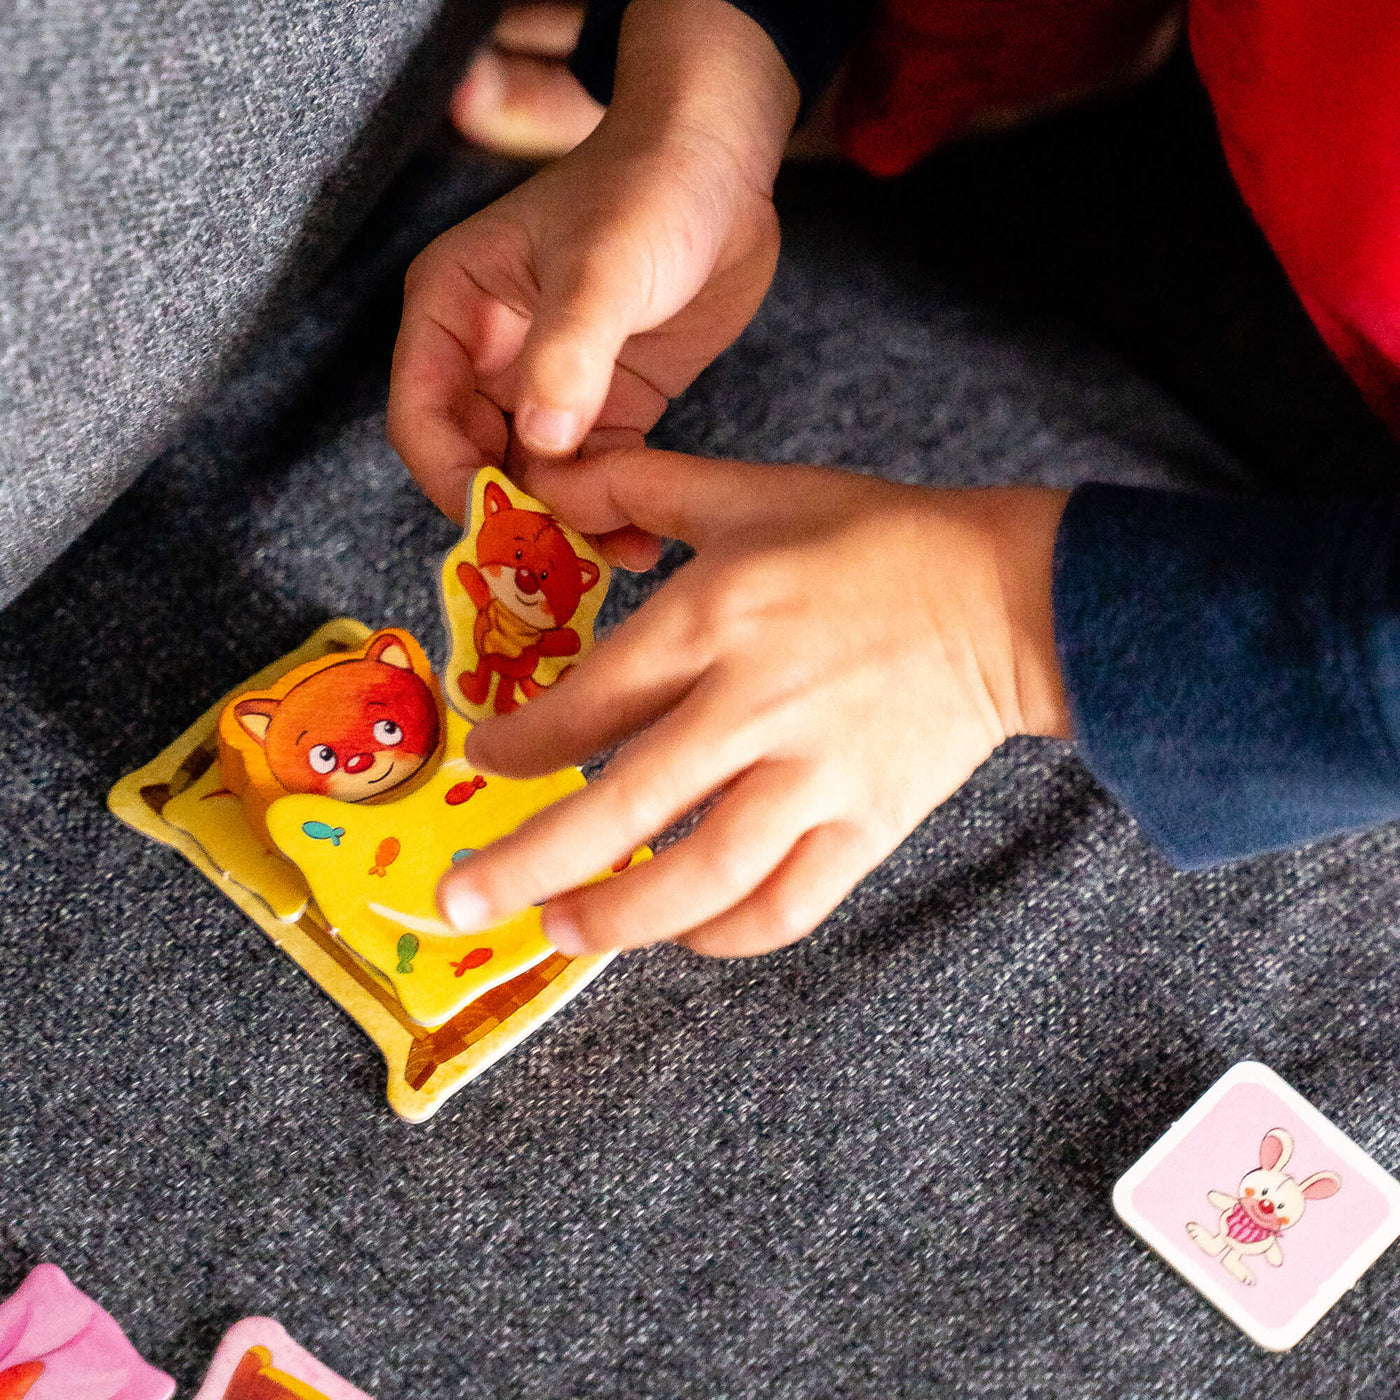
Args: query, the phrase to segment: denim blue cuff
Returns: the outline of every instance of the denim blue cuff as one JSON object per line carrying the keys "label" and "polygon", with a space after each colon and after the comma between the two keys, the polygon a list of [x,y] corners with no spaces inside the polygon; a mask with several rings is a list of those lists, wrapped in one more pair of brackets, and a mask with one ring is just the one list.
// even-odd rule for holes
{"label": "denim blue cuff", "polygon": [[1080,751],[1095,776],[1116,795],[1175,866],[1193,870],[1400,817],[1400,498],[1330,501],[1222,498],[1094,484],[1073,493],[1057,536],[1053,587],[1057,644]]}

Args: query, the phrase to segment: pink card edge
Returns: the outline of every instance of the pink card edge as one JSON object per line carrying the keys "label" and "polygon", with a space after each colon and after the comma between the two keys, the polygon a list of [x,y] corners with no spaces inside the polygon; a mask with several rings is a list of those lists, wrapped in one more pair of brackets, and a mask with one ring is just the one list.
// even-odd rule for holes
{"label": "pink card edge", "polygon": [[[1277,1353],[1296,1346],[1400,1236],[1400,1182],[1270,1067],[1257,1060],[1243,1060],[1230,1067],[1158,1137],[1115,1183],[1111,1199],[1117,1216],[1161,1260],[1260,1347]],[[1173,1258],[1180,1247],[1137,1210],[1131,1195],[1151,1171],[1237,1083],[1251,1083],[1277,1094],[1332,1150],[1365,1161],[1364,1176],[1382,1195],[1388,1208],[1385,1218],[1342,1260],[1312,1299],[1287,1326],[1260,1326],[1244,1311],[1243,1303],[1229,1292],[1224,1281],[1203,1270],[1198,1280]]]}
{"label": "pink card edge", "polygon": [[249,1347],[262,1344],[272,1352],[274,1364],[300,1380],[322,1391],[329,1400],[374,1400],[370,1396],[336,1373],[300,1344],[273,1318],[261,1315],[242,1318],[230,1327],[221,1338],[193,1400],[222,1400],[238,1362]]}
{"label": "pink card edge", "polygon": [[18,1295],[37,1277],[41,1279],[51,1274],[56,1275],[61,1287],[68,1289],[88,1302],[115,1327],[131,1352],[146,1369],[146,1378],[154,1384],[157,1379],[161,1382],[161,1389],[155,1392],[156,1400],[172,1400],[177,1390],[176,1380],[151,1362],[136,1346],[120,1322],[98,1299],[74,1282],[60,1266],[48,1260],[42,1260],[30,1267],[18,1285],[0,1301],[5,1304]]}

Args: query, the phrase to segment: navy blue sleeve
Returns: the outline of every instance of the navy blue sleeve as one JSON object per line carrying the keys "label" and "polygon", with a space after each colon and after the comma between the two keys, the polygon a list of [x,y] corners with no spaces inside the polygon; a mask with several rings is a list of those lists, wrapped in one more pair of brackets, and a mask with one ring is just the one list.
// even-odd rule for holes
{"label": "navy blue sleeve", "polygon": [[[730,0],[736,7],[756,21],[769,35],[799,86],[803,113],[819,98],[847,52],[873,6],[873,0]],[[594,98],[606,106],[611,100],[621,20],[629,0],[590,0],[579,44],[571,61],[571,69]]]}
{"label": "navy blue sleeve", "polygon": [[1400,497],[1323,502],[1208,497],[1092,484],[1073,493],[1057,536],[1053,587],[1057,644],[1080,751],[1093,772],[1122,802],[1174,864],[1195,869],[1400,817]]}

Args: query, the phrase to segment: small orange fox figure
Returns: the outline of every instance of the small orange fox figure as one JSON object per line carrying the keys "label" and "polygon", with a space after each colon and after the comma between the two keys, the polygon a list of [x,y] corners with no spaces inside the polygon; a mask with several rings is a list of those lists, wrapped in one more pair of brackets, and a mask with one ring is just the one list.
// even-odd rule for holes
{"label": "small orange fox figure", "polygon": [[415,775],[437,748],[439,714],[429,686],[415,673],[407,649],[397,634],[388,630],[372,638],[363,656],[332,663],[301,680],[282,696],[256,695],[235,701],[232,711],[245,732],[263,748],[271,773],[285,791],[326,795],[342,801],[359,802],[391,790]]}
{"label": "small orange fox figure", "polygon": [[487,483],[484,494],[485,515],[476,542],[477,563],[458,562],[457,576],[477,610],[473,634],[479,662],[474,670],[461,672],[457,681],[465,701],[475,706],[485,703],[493,674],[499,676],[494,703],[496,713],[507,713],[518,707],[517,685],[527,700],[547,687],[533,678],[541,658],[575,656],[582,646],[577,631],[567,626],[584,596],[601,578],[597,564],[578,556],[557,523],[547,514],[513,507],[504,489],[495,481]]}

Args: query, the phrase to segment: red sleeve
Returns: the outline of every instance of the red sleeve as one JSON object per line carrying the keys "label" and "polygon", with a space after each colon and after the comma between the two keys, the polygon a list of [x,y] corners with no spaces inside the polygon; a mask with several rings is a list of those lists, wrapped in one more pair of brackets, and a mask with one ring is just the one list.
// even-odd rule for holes
{"label": "red sleeve", "polygon": [[1194,59],[1213,103],[1227,161],[1240,189],[1320,333],[1378,413],[1400,436],[1400,5],[1394,0],[1192,0],[1189,24]]}

